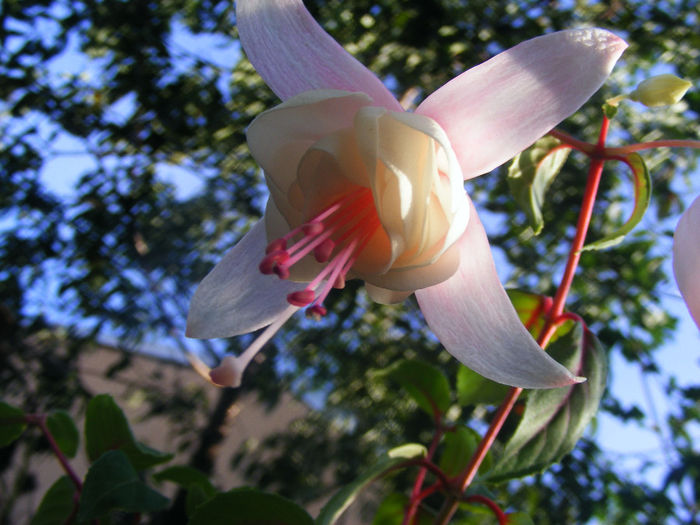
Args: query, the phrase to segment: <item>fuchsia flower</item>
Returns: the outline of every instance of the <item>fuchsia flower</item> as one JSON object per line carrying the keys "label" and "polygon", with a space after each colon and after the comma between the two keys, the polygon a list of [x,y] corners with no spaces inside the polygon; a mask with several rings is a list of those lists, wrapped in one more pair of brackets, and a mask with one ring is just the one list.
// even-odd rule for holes
{"label": "fuchsia flower", "polygon": [[283,103],[255,118],[247,133],[250,150],[262,168],[271,194],[264,216],[203,280],[193,297],[188,318],[188,335],[197,338],[228,337],[268,327],[240,357],[228,357],[210,374],[216,384],[237,386],[247,362],[293,313],[304,306],[313,317],[325,314],[323,300],[333,287],[342,288],[347,278],[363,279],[370,297],[381,303],[398,303],[414,292],[427,322],[448,351],[464,364],[494,381],[529,388],[564,386],[579,380],[543,352],[520,322],[496,274],[487,238],[462,181],[490,171],[527,147],[576,110],[599,88],[627,44],[601,29],[582,29],[558,32],[527,41],[461,74],[427,98],[413,113],[406,112],[382,82],[323,31],[298,0],[238,0],[237,7],[238,31],[249,60]]}
{"label": "fuchsia flower", "polygon": [[698,197],[682,215],[677,226],[674,236],[673,251],[673,270],[680,291],[696,324],[700,327],[700,197]]}

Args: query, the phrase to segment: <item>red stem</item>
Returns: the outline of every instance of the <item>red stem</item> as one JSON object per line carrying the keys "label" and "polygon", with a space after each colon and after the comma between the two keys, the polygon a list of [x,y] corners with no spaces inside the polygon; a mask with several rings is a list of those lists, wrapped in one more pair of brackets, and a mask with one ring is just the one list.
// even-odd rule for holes
{"label": "red stem", "polygon": [[[538,338],[538,344],[544,349],[557,328],[557,321],[563,313],[565,302],[570,290],[589,226],[604,165],[605,144],[610,122],[604,115],[598,141],[591,151],[587,151],[592,145],[588,144],[584,151],[592,158],[576,231],[562,279],[556,293],[544,327]],[[462,492],[469,486],[516,402],[523,389],[514,387],[509,392],[496,413],[487,431],[460,479],[459,487]],[[438,524],[447,524],[457,509],[458,500],[452,498],[447,500],[436,522]],[[587,144],[567,136],[566,142],[579,149],[576,144]],[[554,136],[561,138],[562,134],[558,132]]]}
{"label": "red stem", "polygon": [[606,154],[613,155],[626,155],[635,152],[650,149],[663,147],[688,148],[700,149],[700,141],[694,140],[662,140],[643,143],[639,143],[615,148],[606,148]]}
{"label": "red stem", "polygon": [[[419,471],[414,484],[409,504],[406,509],[402,525],[409,525],[414,518],[420,503],[425,496],[421,496],[422,492],[422,488],[428,469],[425,465]],[[444,432],[441,422],[442,417],[440,412],[434,408],[435,431],[426,458],[428,462],[432,461],[434,455]]]}
{"label": "red stem", "polygon": [[39,428],[47,440],[51,449],[66,473],[76,487],[78,491],[82,491],[82,481],[70,465],[66,457],[61,450],[50,431],[46,423],[47,417],[46,415],[28,414],[25,417],[25,421],[29,424],[33,424],[39,427]]}

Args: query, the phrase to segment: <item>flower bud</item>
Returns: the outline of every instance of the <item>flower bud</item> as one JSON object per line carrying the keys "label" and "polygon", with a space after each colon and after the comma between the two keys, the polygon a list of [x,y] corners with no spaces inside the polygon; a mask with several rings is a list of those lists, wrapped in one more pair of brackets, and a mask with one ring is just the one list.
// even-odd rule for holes
{"label": "flower bud", "polygon": [[663,74],[646,79],[641,82],[633,92],[629,96],[630,99],[637,101],[649,107],[655,107],[669,105],[676,103],[680,101],[692,84],[688,81],[671,74]]}

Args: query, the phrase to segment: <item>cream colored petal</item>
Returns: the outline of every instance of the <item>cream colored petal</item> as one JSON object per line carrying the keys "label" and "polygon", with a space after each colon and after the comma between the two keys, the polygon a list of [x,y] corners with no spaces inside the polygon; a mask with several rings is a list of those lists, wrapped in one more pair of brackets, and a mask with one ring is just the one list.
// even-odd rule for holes
{"label": "cream colored petal", "polygon": [[421,266],[407,269],[392,270],[384,274],[376,275],[366,275],[354,269],[357,276],[370,284],[395,291],[403,291],[408,292],[436,285],[451,277],[456,271],[459,265],[460,254],[455,244],[446,250],[439,259],[430,265]]}
{"label": "cream colored petal", "polygon": [[329,199],[354,191],[361,187],[369,187],[369,181],[367,171],[359,154],[354,134],[351,127],[326,136],[314,144],[301,159],[298,170],[298,181],[301,192],[304,196],[306,205],[317,210],[330,204]]}
{"label": "cream colored petal", "polygon": [[400,303],[410,296],[412,292],[407,292],[403,291],[399,292],[379,287],[366,283],[365,287],[368,294],[373,301],[378,303],[387,305]]}
{"label": "cream colored petal", "polygon": [[255,159],[263,169],[271,182],[282,194],[287,192],[296,179],[298,165],[305,152],[318,140],[341,129],[351,127],[355,115],[360,108],[371,103],[371,99],[365,94],[328,90],[319,90],[310,92],[304,92],[261,114],[252,122],[247,132],[248,145]]}
{"label": "cream colored petal", "polygon": [[360,110],[354,121],[359,150],[369,173],[370,183],[375,199],[379,218],[391,241],[392,249],[392,268],[407,268],[428,264],[434,261],[456,240],[466,227],[468,211],[460,168],[446,136],[435,122],[428,118],[407,113],[390,113],[382,108],[366,107]]}

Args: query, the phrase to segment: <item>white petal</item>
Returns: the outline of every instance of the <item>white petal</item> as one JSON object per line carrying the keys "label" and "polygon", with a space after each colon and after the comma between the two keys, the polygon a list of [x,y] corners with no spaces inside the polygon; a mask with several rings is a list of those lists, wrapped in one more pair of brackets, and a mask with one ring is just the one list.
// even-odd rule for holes
{"label": "white petal", "polygon": [[268,325],[278,319],[290,306],[286,299],[287,294],[301,288],[298,283],[280,280],[275,276],[261,274],[257,267],[264,256],[267,242],[263,221],[259,221],[224,257],[204,279],[199,285],[191,301],[187,322],[187,336],[197,338],[210,338],[227,337],[250,332]]}
{"label": "white petal", "polygon": [[529,146],[536,140],[573,113],[601,86],[627,44],[611,33],[600,29],[576,29],[553,33],[526,41],[463,73],[433,93],[417,108],[416,113],[429,116],[439,123],[447,133],[458,156],[465,179],[490,171]]}
{"label": "white petal", "polygon": [[416,297],[428,324],[448,351],[461,362],[485,377],[501,383],[526,388],[543,388],[564,386],[577,382],[577,378],[543,351],[521,323],[497,276],[486,234],[473,206],[465,235],[457,242],[461,252],[459,268],[451,278],[432,287],[416,291]]}
{"label": "white petal", "polygon": [[673,254],[673,270],[680,291],[696,324],[700,327],[700,198],[699,196],[683,214],[678,224],[674,235]]}
{"label": "white petal", "polygon": [[400,104],[376,76],[346,51],[318,25],[305,8],[301,0],[238,0],[236,12],[238,29],[241,42],[249,59],[263,79],[280,98],[285,100],[305,91],[320,89],[335,89],[365,93],[373,99],[374,104],[397,110],[401,109]]}

